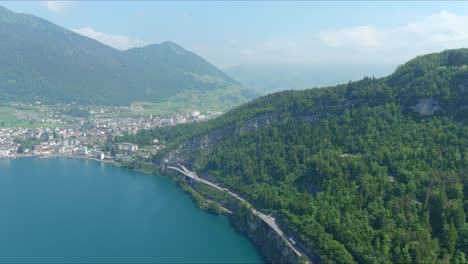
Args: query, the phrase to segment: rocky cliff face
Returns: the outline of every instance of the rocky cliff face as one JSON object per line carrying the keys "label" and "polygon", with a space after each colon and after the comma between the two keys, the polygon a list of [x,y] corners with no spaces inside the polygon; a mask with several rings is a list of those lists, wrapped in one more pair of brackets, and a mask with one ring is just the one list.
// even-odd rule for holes
{"label": "rocky cliff face", "polygon": [[331,114],[327,112],[320,112],[313,114],[308,114],[292,116],[288,115],[283,115],[268,113],[261,114],[240,124],[230,124],[213,130],[205,135],[197,136],[181,144],[172,150],[164,157],[163,162],[172,164],[185,163],[190,167],[189,163],[193,163],[196,160],[203,160],[203,156],[208,155],[211,151],[211,146],[222,141],[225,137],[229,137],[233,134],[238,135],[251,132],[262,128],[270,126],[276,123],[288,121],[290,119],[294,119],[308,121],[314,121],[322,118],[331,116]]}
{"label": "rocky cliff face", "polygon": [[198,161],[204,155],[210,154],[211,146],[223,140],[224,138],[233,134],[241,134],[250,132],[255,130],[287,119],[287,117],[281,117],[276,114],[262,114],[252,119],[245,121],[241,125],[231,124],[215,129],[207,134],[195,137],[181,144],[166,155],[163,160],[166,163],[170,163],[174,164],[194,161],[194,156],[197,156]]}
{"label": "rocky cliff face", "polygon": [[203,151],[206,153],[210,153],[210,146],[215,143],[220,141],[224,136],[229,131],[236,127],[233,125],[229,125],[214,130],[209,133],[205,135],[195,137],[181,144],[166,154],[166,155],[162,161],[165,163],[175,164],[189,162],[193,161],[193,157]]}
{"label": "rocky cliff face", "polygon": [[257,217],[253,215],[249,215],[238,220],[234,216],[232,222],[235,227],[250,238],[257,246],[263,255],[268,263],[300,263],[300,258],[295,253],[274,230],[271,229],[267,224]]}
{"label": "rocky cliff face", "polygon": [[[166,154],[161,162],[173,164],[184,163],[188,168],[202,164],[193,164],[198,162],[203,163],[203,157],[209,155],[216,144],[233,135],[240,135],[252,132],[256,130],[293,119],[295,120],[312,121],[318,120],[333,115],[325,110],[317,113],[309,113],[296,115],[272,113],[263,113],[256,116],[241,123],[233,123],[217,128],[206,134],[194,137],[184,142]],[[187,184],[202,195],[206,199],[215,201],[225,208],[235,213],[230,217],[234,226],[240,231],[248,236],[254,243],[269,263],[299,263],[303,261],[288,245],[281,236],[276,233],[271,227],[256,216],[251,214],[236,216],[240,206],[238,202],[226,201],[220,201],[213,197],[204,193],[195,186],[193,182],[189,180]],[[311,258],[312,263],[324,263],[311,251],[314,249],[309,249],[305,254]],[[207,172],[199,171],[197,176],[216,183],[216,179],[211,176]],[[298,241],[300,248],[307,248],[302,241]]]}
{"label": "rocky cliff face", "polygon": [[[323,262],[312,252],[310,253],[313,258],[311,262],[305,258],[301,259],[272,228],[257,216],[250,213],[243,212],[239,213],[239,210],[242,211],[242,204],[237,199],[225,200],[220,201],[211,195],[198,188],[196,182],[192,180],[187,180],[186,184],[192,188],[206,199],[211,201],[215,201],[225,208],[234,213],[232,214],[228,214],[232,224],[238,230],[243,233],[251,239],[261,253],[267,263],[313,263],[322,264]],[[163,173],[170,175],[175,172],[167,170]]]}
{"label": "rocky cliff face", "polygon": [[433,113],[440,109],[439,103],[435,99],[431,98],[427,98],[429,99],[418,99],[418,101],[416,105],[411,107],[411,109],[412,109],[420,114],[420,115],[425,116],[429,116],[435,114]]}

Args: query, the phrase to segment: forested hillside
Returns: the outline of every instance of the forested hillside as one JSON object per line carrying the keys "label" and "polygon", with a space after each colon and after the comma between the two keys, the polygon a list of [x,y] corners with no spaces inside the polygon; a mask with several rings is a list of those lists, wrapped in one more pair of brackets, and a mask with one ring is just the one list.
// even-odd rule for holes
{"label": "forested hillside", "polygon": [[0,102],[22,101],[52,103],[67,103],[117,105],[128,104],[139,101],[152,102],[165,102],[177,95],[184,94],[188,102],[191,93],[197,95],[202,94],[228,106],[248,101],[253,95],[214,66],[195,54],[171,42],[150,45],[142,48],[136,48],[125,51],[120,51],[32,15],[14,13],[0,6]]}
{"label": "forested hillside", "polygon": [[166,142],[167,148],[154,157],[154,162],[163,164],[167,162],[193,164],[193,168],[213,176],[215,180],[245,197],[258,209],[275,214],[282,226],[292,231],[294,237],[305,251],[314,252],[328,263],[466,263],[468,250],[468,224],[465,219],[468,208],[468,93],[468,49],[459,49],[418,57],[401,66],[390,76],[379,79],[367,79],[333,87],[300,91],[289,91],[265,96],[231,111],[219,118],[205,123],[158,129],[119,139],[147,145],[154,137]]}

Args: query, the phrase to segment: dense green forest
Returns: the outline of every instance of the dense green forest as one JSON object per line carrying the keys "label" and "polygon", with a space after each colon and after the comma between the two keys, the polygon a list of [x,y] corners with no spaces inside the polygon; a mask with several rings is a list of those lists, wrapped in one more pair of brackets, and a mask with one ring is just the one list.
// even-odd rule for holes
{"label": "dense green forest", "polygon": [[38,101],[51,104],[64,103],[119,105],[142,101],[149,102],[165,102],[175,95],[182,94],[200,94],[217,95],[224,90],[223,96],[218,96],[220,101],[228,106],[248,101],[253,95],[213,65],[197,55],[172,42],[166,42],[123,51],[118,50],[32,15],[15,13],[0,6],[0,102],[25,101],[31,102]]}
{"label": "dense green forest", "polygon": [[[327,263],[466,263],[468,251],[468,224],[465,219],[468,208],[468,94],[468,49],[459,49],[418,57],[399,67],[392,75],[380,79],[366,78],[360,81],[327,88],[282,92],[262,97],[229,112],[219,118],[203,123],[157,129],[118,139],[145,145],[157,138],[166,143],[166,149],[154,156],[154,162],[184,162],[198,165],[193,168],[211,175],[223,185],[246,197],[256,208],[276,215],[281,224],[291,231],[302,246],[311,249]],[[197,142],[205,142],[202,148]]]}

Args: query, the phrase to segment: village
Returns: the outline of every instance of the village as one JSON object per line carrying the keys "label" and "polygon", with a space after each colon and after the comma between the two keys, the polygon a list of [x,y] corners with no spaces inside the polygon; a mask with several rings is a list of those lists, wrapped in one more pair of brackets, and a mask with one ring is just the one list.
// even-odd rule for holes
{"label": "village", "polygon": [[[40,158],[67,157],[87,158],[105,161],[130,162],[137,158],[148,158],[164,147],[156,138],[150,147],[140,148],[136,145],[124,142],[114,144],[109,146],[109,142],[120,136],[127,134],[135,134],[141,130],[207,120],[222,114],[209,112],[203,113],[198,111],[162,116],[144,115],[142,108],[133,106],[72,106],[68,105],[50,106],[39,104],[37,105],[28,105],[28,107],[35,107],[35,111],[25,111],[17,110],[14,114],[18,120],[32,124],[39,124],[38,126],[0,128],[0,158],[36,157]],[[40,124],[50,124],[43,128]]]}

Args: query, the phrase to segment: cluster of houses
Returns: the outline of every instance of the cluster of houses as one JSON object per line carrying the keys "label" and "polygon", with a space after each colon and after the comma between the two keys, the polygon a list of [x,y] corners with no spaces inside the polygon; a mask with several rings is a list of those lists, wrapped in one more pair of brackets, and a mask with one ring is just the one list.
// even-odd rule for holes
{"label": "cluster of houses", "polygon": [[[31,128],[0,128],[0,157],[35,156],[84,156],[102,160],[107,159],[112,159],[123,162],[130,161],[136,158],[149,158],[163,147],[156,138],[150,148],[139,149],[137,145],[128,143],[119,143],[113,147],[119,151],[110,151],[104,147],[109,140],[126,133],[134,134],[141,130],[173,125],[190,122],[195,122],[212,118],[221,114],[220,112],[211,112],[203,113],[199,111],[162,117],[150,115],[148,116],[116,117],[120,114],[130,112],[134,113],[143,112],[142,106],[124,106],[120,107],[63,105],[48,106],[37,102],[33,104],[19,104],[13,105],[19,108],[15,112],[16,118],[22,122],[27,121],[31,122]],[[64,114],[75,108],[80,111],[90,113],[86,116]],[[55,127],[34,127],[36,124],[47,123]]]}
{"label": "cluster of houses", "polygon": [[[5,157],[32,156],[79,156],[93,158],[101,160],[108,159],[114,159],[110,152],[106,153],[102,150],[109,136],[101,131],[81,131],[69,128],[48,128],[22,129],[16,128],[14,129],[0,129],[0,158]],[[127,143],[120,143],[115,146],[119,151],[119,155],[114,158],[120,161],[130,161],[137,153],[138,149],[138,145]]]}

